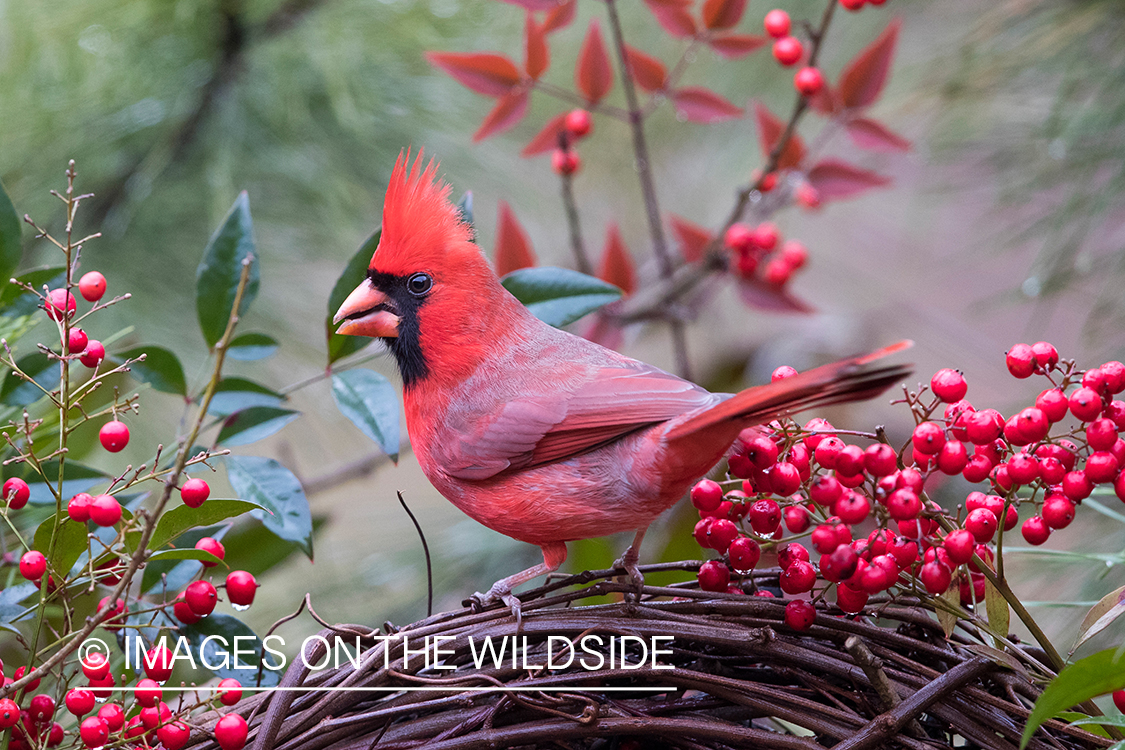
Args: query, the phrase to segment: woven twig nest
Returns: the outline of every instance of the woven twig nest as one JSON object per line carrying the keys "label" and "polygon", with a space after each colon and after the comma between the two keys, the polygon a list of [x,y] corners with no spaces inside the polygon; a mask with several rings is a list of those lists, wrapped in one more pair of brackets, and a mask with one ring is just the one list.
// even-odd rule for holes
{"label": "woven twig nest", "polygon": [[[646,586],[641,600],[590,606],[571,606],[587,596],[632,591],[608,570],[578,575],[525,594],[521,629],[507,609],[443,613],[400,629],[341,625],[320,633],[353,644],[358,633],[365,646],[361,665],[312,671],[295,659],[280,684],[287,688],[321,688],[260,693],[232,708],[249,719],[254,750],[357,750],[419,748],[441,750],[515,747],[604,748],[625,747],[816,749],[980,747],[990,750],[1015,750],[1044,675],[1032,653],[997,652],[958,632],[947,640],[939,624],[917,601],[871,602],[862,618],[846,617],[833,608],[819,609],[814,626],[801,633],[784,626],[784,602],[757,596],[712,594],[695,589]],[[522,653],[516,665],[473,664],[487,638],[527,647],[526,664],[545,664],[549,644],[558,667],[565,658],[564,638],[585,647],[566,669],[524,668]],[[1107,747],[1111,741],[1053,720],[1037,732],[1030,745],[1034,750]],[[634,666],[650,644],[668,652],[633,669],[598,668],[596,635],[601,637],[603,660],[625,641],[627,660]],[[443,670],[420,655],[427,638],[439,637]],[[206,731],[193,733],[192,750],[213,750],[214,742]],[[755,572],[755,585],[777,585],[778,570]],[[698,567],[698,562],[642,567],[646,570]],[[403,643],[412,651],[407,668],[403,666]],[[315,665],[324,653],[308,653]]]}

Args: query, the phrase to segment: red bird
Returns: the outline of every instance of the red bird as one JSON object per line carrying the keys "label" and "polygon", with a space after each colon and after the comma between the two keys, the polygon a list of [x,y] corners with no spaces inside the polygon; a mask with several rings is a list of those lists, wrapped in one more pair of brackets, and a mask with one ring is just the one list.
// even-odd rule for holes
{"label": "red bird", "polygon": [[335,314],[340,333],[382,338],[394,356],[403,379],[406,420],[411,443],[421,468],[440,493],[473,519],[505,535],[542,547],[543,563],[498,581],[479,601],[502,600],[519,613],[511,588],[557,569],[567,557],[566,542],[633,530],[637,536],[619,563],[638,582],[636,563],[640,544],[647,527],[724,457],[742,430],[808,407],[873,397],[908,374],[908,367],[862,368],[871,360],[905,347],[908,341],[869,356],[829,365],[733,395],[711,393],[693,383],[541,322],[503,287],[449,197],[450,187],[435,178],[435,162],[421,169],[421,152],[412,164],[401,154],[392,173],[384,205],[381,239],[366,276]]}

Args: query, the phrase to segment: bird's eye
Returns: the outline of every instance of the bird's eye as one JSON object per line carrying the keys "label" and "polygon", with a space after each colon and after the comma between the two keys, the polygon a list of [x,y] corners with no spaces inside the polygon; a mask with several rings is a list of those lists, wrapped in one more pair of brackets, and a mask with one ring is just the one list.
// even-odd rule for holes
{"label": "bird's eye", "polygon": [[428,274],[422,273],[418,273],[409,277],[407,281],[407,288],[410,293],[415,296],[422,296],[429,292],[433,284],[433,280]]}

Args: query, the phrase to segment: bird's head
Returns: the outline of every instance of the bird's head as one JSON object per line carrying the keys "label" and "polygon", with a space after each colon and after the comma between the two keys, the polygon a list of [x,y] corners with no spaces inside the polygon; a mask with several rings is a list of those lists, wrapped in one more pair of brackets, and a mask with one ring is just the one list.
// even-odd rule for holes
{"label": "bird's head", "polygon": [[396,358],[406,388],[428,379],[442,381],[463,377],[484,357],[487,343],[497,335],[496,320],[516,300],[506,293],[478,247],[471,240],[471,230],[449,198],[450,186],[436,178],[437,165],[433,160],[423,167],[421,151],[411,164],[409,153],[400,154],[390,179],[384,204],[381,238],[367,270],[367,278],[350,294],[333,317],[341,334],[375,337],[384,340]]}

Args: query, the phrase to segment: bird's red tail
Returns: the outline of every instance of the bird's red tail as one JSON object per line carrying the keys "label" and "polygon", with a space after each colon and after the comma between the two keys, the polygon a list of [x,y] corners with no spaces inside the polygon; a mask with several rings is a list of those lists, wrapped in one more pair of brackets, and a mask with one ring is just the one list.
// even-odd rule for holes
{"label": "bird's red tail", "polygon": [[770,384],[749,388],[674,428],[664,437],[668,443],[691,438],[705,431],[710,431],[725,423],[735,435],[742,428],[764,423],[813,407],[867,399],[877,396],[913,372],[910,365],[896,365],[867,369],[864,365],[913,346],[913,342],[904,340],[869,354],[822,366]]}

